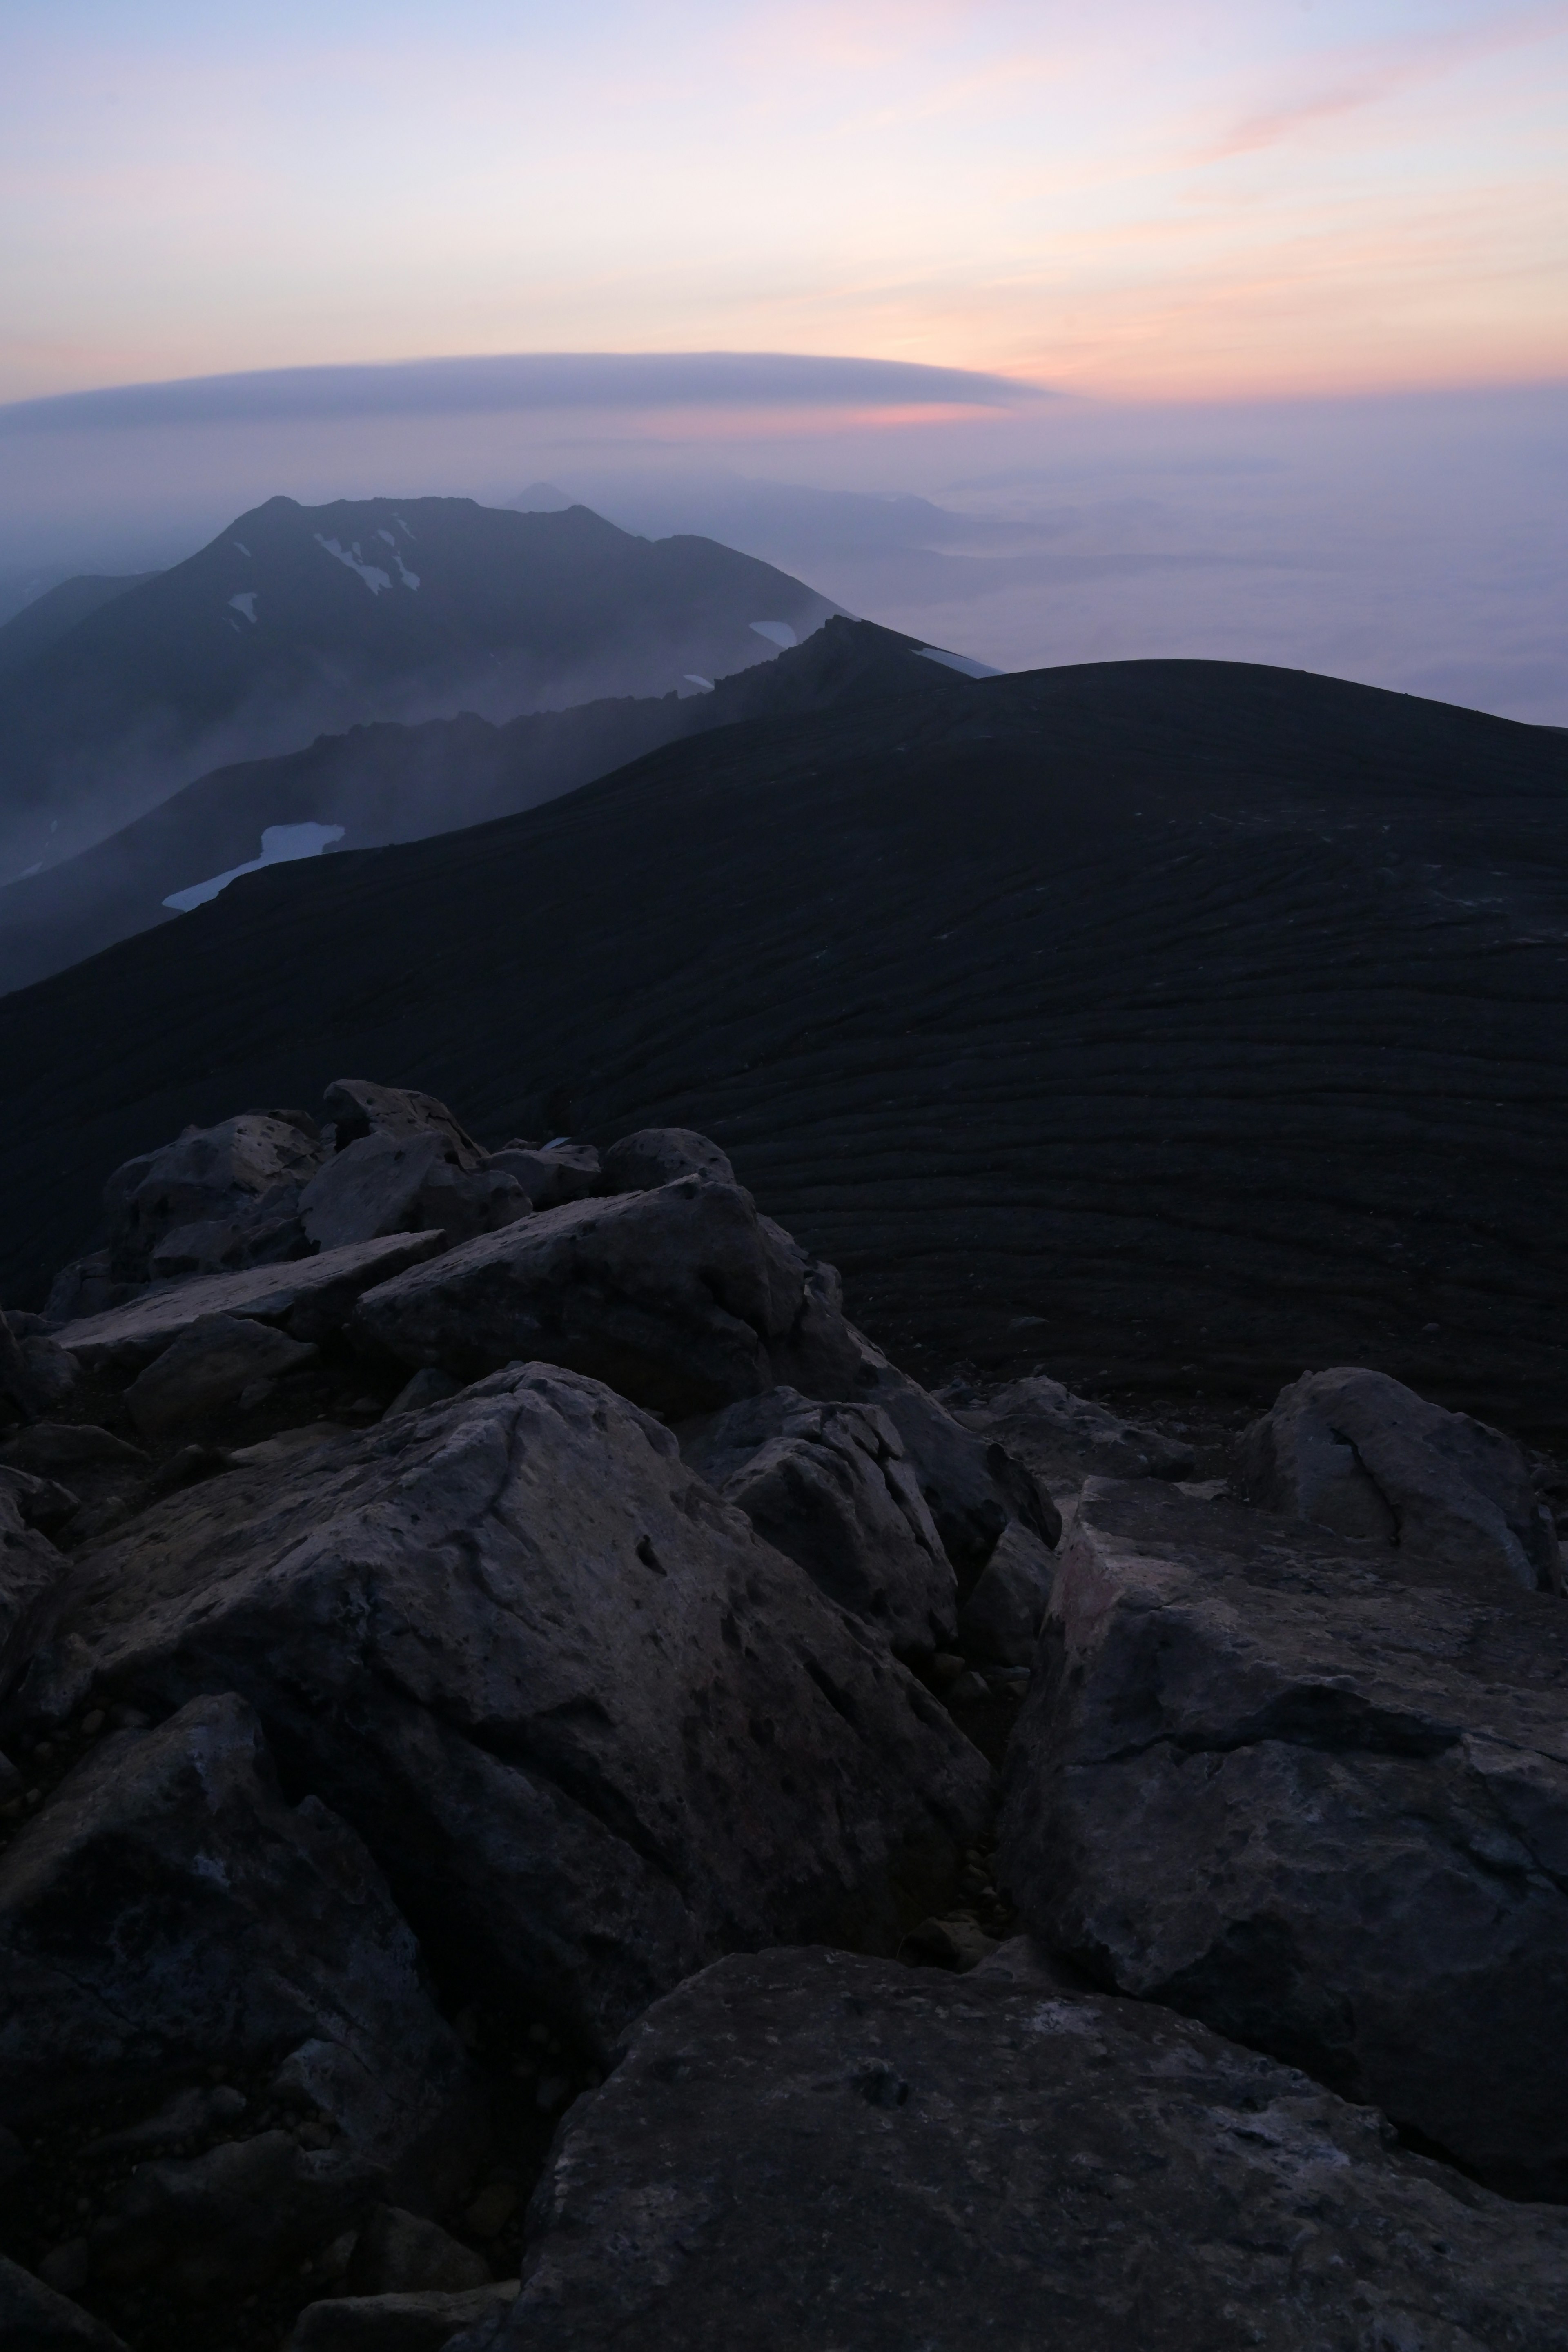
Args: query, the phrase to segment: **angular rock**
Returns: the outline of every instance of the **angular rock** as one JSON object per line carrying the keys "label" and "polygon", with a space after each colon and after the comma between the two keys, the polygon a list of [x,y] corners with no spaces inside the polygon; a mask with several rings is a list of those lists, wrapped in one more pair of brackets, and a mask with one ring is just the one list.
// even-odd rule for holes
{"label": "angular rock", "polygon": [[352,2153],[305,2150],[287,2130],[273,2129],[247,2139],[225,2142],[195,2159],[158,2159],[138,2166],[89,2231],[89,2264],[93,2281],[124,2289],[155,2277],[161,2291],[192,2302],[240,2293],[270,2278],[279,2267],[321,2245],[357,2220],[375,2195],[380,2177],[374,2167]]}
{"label": "angular rock", "polygon": [[24,1527],[50,1536],[80,1508],[80,1497],[58,1483],[0,1463],[0,1492],[8,1493]]}
{"label": "angular rock", "polygon": [[[278,2086],[331,2116],[361,2180],[437,2181],[449,2194],[467,2151],[468,2083],[460,2046],[423,1990],[415,1941],[359,1839],[313,1796],[290,1809],[279,1794],[254,1713],[241,1698],[197,1697],[155,1729],[107,1734],[0,1856],[0,2115],[25,2131],[109,2097],[125,2101],[142,2091],[155,2109],[159,2084],[216,2064],[243,2073],[271,2069]],[[163,2182],[175,2215],[190,2173]],[[167,2118],[161,2107],[153,2119],[154,2142]],[[136,2217],[121,2215],[116,2244]]]}
{"label": "angular rock", "polygon": [[353,1329],[409,1366],[434,1365],[466,1381],[514,1360],[548,1360],[604,1381],[638,1403],[679,1419],[773,1386],[769,1342],[786,1342],[801,1303],[800,1266],[774,1246],[746,1192],[707,1177],[688,1177],[652,1192],[581,1201],[531,1217],[367,1291],[353,1318]]}
{"label": "angular rock", "polygon": [[453,2238],[435,2221],[392,2206],[379,2206],[359,2232],[343,2282],[348,2296],[460,2292],[490,2284],[490,2272],[482,2255]]}
{"label": "angular rock", "polygon": [[513,1222],[531,1207],[527,1192],[512,1174],[493,1165],[474,1171],[449,1163],[447,1137],[428,1129],[410,1135],[375,1131],[339,1151],[313,1178],[301,1195],[300,1214],[306,1235],[323,1250],[403,1232],[440,1230],[448,1246]]}
{"label": "angular rock", "polygon": [[190,1129],[174,1142],[123,1164],[107,1181],[104,1197],[109,1226],[111,1271],[118,1279],[146,1280],[153,1253],[166,1237],[183,1226],[254,1217],[268,1196],[274,1196],[262,1222],[289,1196],[279,1189],[295,1187],[310,1177],[322,1157],[322,1147],[311,1123],[268,1113],[246,1113],[205,1129]]}
{"label": "angular rock", "polygon": [[39,1421],[17,1433],[0,1451],[0,1461],[46,1477],[61,1471],[76,1472],[87,1466],[120,1467],[129,1472],[146,1471],[150,1457],[140,1448],[94,1424],[56,1423]]}
{"label": "angular rock", "polygon": [[112,2331],[58,2292],[5,2257],[0,2255],[0,2342],[7,2352],[126,2352],[126,2347]]}
{"label": "angular rock", "polygon": [[491,1154],[487,1166],[513,1174],[537,1211],[550,1210],[603,1190],[599,1155],[591,1146],[569,1144],[539,1147],[513,1140]]}
{"label": "angular rock", "polygon": [[503,2315],[517,2296],[519,2282],[513,2280],[460,2292],[404,2293],[318,2302],[305,2307],[286,2344],[285,2352],[441,2352],[458,2334]]}
{"label": "angular rock", "polygon": [[21,1495],[9,1481],[0,1484],[0,1698],[6,1696],[54,1626],[68,1563],[44,1534],[28,1526]]}
{"label": "angular rock", "polygon": [[1336,1538],[1227,1502],[1198,1503],[1153,1483],[1090,1482],[1058,1568],[1033,1683],[1008,1753],[998,1874],[1031,1929],[1101,1984],[1178,2009],[1306,2069],[1347,2096],[1377,2103],[1395,2122],[1507,2193],[1568,2199],[1568,1614],[1553,1596],[1523,1591],[1486,1562],[1460,1567]]}
{"label": "angular rock", "polygon": [[1530,1465],[1513,1440],[1471,1417],[1436,1407],[1388,1375],[1361,1368],[1340,1368],[1303,1377],[1281,1391],[1272,1410],[1249,1428],[1243,1444],[1243,1483],[1250,1499],[1346,1535],[1395,1544],[1407,1552],[1458,1564],[1486,1561],[1527,1589],[1561,1592],[1563,1574],[1552,1514],[1534,1488]]}
{"label": "angular rock", "polygon": [[333,1123],[335,1146],[338,1150],[375,1134],[403,1139],[428,1135],[438,1137],[444,1157],[454,1166],[467,1171],[482,1168],[488,1156],[461,1126],[443,1102],[416,1090],[390,1087],[362,1080],[340,1079],[328,1087],[323,1100],[328,1119]]}
{"label": "angular rock", "polygon": [[880,1632],[897,1654],[930,1653],[953,1638],[956,1603],[954,1575],[895,1429],[873,1406],[813,1403],[787,1387],[727,1408],[687,1453],[687,1458],[743,1511],[763,1538],[799,1564],[831,1598]]}
{"label": "angular rock", "polygon": [[124,1402],[141,1435],[154,1439],[229,1407],[257,1382],[269,1382],[316,1360],[314,1345],[290,1339],[283,1332],[253,1319],[219,1313],[205,1316],[189,1326],[126,1389]]}
{"label": "angular rock", "polygon": [[812,1949],[726,1958],[682,1986],[642,2021],[611,2080],[571,2111],[538,2193],[519,2301],[489,2341],[499,2352],[713,2352],[765,2340],[770,2352],[964,2352],[980,2344],[1063,2352],[1374,2352],[1557,2351],[1568,2328],[1568,2214],[1509,2204],[1390,2143],[1380,2117],[1169,2012],[971,1974],[956,1979]]}
{"label": "angular rock", "polygon": [[918,1474],[921,1486],[965,1596],[992,1556],[1005,1527],[1016,1520],[1047,1547],[1054,1546],[1061,1532],[1060,1513],[1029,1469],[999,1441],[965,1430],[937,1400],[900,1371],[858,1333],[854,1333],[860,1362],[846,1391],[878,1406],[892,1422]]}
{"label": "angular rock", "polygon": [[37,1333],[22,1338],[19,1347],[25,1378],[37,1411],[44,1414],[58,1408],[68,1399],[77,1385],[79,1369],[75,1359],[51,1338]]}
{"label": "angular rock", "polygon": [[1050,1488],[1069,1489],[1089,1476],[1186,1478],[1195,1466],[1192,1447],[1146,1426],[1127,1421],[1042,1375],[1010,1382],[985,1401],[953,1404],[954,1416],[968,1429],[999,1441]]}
{"label": "angular rock", "polygon": [[284,1265],[199,1278],[143,1295],[118,1307],[65,1327],[58,1337],[85,1367],[140,1370],[204,1317],[223,1314],[280,1325],[298,1339],[317,1341],[341,1328],[363,1291],[429,1257],[441,1247],[441,1234],[432,1232],[392,1236],[329,1252]]}
{"label": "angular rock", "polygon": [[1016,1521],[1009,1524],[964,1603],[957,1628],[963,1653],[995,1665],[1026,1667],[1032,1664],[1055,1574],[1056,1559],[1036,1536]]}
{"label": "angular rock", "polygon": [[680,1463],[673,1437],[609,1391],[568,1372],[536,1365],[497,1374],[453,1400],[349,1439],[246,1465],[154,1506],[114,1540],[76,1553],[67,1631],[31,1672],[13,1712],[29,1724],[54,1722],[104,1696],[161,1708],[208,1688],[245,1693],[295,1785],[312,1787],[364,1836],[420,1934],[471,1973],[552,2008],[603,2045],[652,1997],[725,1946],[816,1935],[891,1949],[910,1922],[938,1906],[987,1813],[989,1769],[921,1685]]}
{"label": "angular rock", "polygon": [[638,1130],[612,1145],[604,1156],[602,1189],[609,1193],[654,1189],[688,1173],[708,1174],[728,1184],[736,1181],[731,1163],[719,1146],[699,1132],[675,1128],[653,1128]]}

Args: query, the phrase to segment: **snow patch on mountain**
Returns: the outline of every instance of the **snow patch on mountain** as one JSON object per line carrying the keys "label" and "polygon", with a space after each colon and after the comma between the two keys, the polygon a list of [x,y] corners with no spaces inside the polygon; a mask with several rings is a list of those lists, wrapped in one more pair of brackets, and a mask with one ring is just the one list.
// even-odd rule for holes
{"label": "snow patch on mountain", "polygon": [[208,879],[169,895],[161,903],[175,911],[185,912],[216,898],[233,879],[266,866],[318,856],[344,835],[343,825],[307,822],[266,827],[261,834],[261,856]]}
{"label": "snow patch on mountain", "polygon": [[228,603],[231,608],[239,611],[253,625],[257,619],[256,610],[257,592],[241,592],[230,597]]}
{"label": "snow patch on mountain", "polygon": [[351,549],[345,550],[336,538],[328,538],[318,532],[313,536],[326,552],[355,572],[363,579],[374,596],[393,584],[390,574],[380,567],[366,563],[361,554],[359,542],[353,542]]}

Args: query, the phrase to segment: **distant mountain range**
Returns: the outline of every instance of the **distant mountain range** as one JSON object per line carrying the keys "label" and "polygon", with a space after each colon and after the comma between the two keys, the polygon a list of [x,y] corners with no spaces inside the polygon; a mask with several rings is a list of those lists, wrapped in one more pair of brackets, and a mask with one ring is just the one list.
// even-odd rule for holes
{"label": "distant mountain range", "polygon": [[719,681],[710,692],[608,699],[494,724],[473,714],[414,725],[383,722],[325,737],[294,753],[222,769],[194,782],[110,837],[0,892],[0,992],[26,985],[142,929],[174,919],[171,900],[252,861],[268,846],[296,856],[327,845],[350,850],[406,841],[520,812],[573,790],[667,742],[755,717],[805,713],[852,697],[892,693],[931,682],[933,665],[976,667],[872,625],[834,618],[799,647]]}
{"label": "distant mountain range", "polygon": [[[1194,1385],[1258,1401],[1307,1367],[1370,1362],[1449,1402],[1561,1436],[1568,1383],[1568,1235],[1555,1210],[1568,1133],[1568,735],[1292,671],[1209,662],[1117,663],[970,680],[841,622],[756,681],[825,663],[818,708],[758,713],[666,745],[548,805],[423,840],[248,874],[210,904],[0,1002],[7,1118],[0,1133],[0,1297],[35,1305],[51,1269],[89,1243],[105,1168],[243,1105],[315,1105],[332,1078],[372,1073],[452,1101],[485,1143],[676,1123],[713,1134],[770,1210],[843,1269],[851,1310],[917,1371],[958,1360],[1168,1395]],[[842,646],[847,690],[827,692]]]}
{"label": "distant mountain range", "polygon": [[700,538],[637,539],[580,506],[549,513],[491,509],[462,499],[372,499],[307,508],[281,496],[242,516],[189,560],[142,580],[83,579],[63,583],[0,628],[0,877],[52,865],[121,827],[219,763],[299,750],[319,734],[375,720],[421,721],[469,709],[491,720],[607,697],[693,693],[804,638],[837,608],[778,569]]}

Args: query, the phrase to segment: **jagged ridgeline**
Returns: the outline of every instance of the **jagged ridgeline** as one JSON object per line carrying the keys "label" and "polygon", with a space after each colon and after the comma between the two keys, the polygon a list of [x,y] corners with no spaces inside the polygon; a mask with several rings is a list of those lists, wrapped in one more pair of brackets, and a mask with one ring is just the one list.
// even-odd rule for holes
{"label": "jagged ridgeline", "polygon": [[0,2343],[137,2352],[672,2352],[1042,2343],[1082,2352],[1495,2346],[1555,2352],[1568,2336],[1568,1650],[1557,1464],[1363,1366],[1305,1374],[1244,1428],[1130,1418],[1040,1372],[922,1387],[848,1319],[837,1271],[768,1215],[710,1136],[658,1125],[604,1143],[541,1129],[483,1146],[448,1104],[421,1090],[337,1078],[314,1108],[250,1108],[142,1151],[107,1176],[99,1231],[0,1325]]}

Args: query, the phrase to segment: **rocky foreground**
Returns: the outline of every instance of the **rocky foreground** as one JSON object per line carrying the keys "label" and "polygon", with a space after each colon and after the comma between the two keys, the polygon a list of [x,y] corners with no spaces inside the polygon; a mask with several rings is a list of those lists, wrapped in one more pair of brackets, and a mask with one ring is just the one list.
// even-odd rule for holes
{"label": "rocky foreground", "polygon": [[647,1129],[601,1153],[564,1139],[485,1150],[430,1097],[342,1080],[323,1110],[247,1112],[114,1171],[100,1243],[0,1331],[0,2345],[147,2352],[587,2352],[587,2347],[1013,2347],[1542,2352],[1568,2342],[1568,1657],[1554,1472],[1503,1434],[1364,1369],[1305,1375],[1215,1464],[1043,1378],[922,1390],[846,1319],[837,1276],[764,1215],[703,1136]]}

